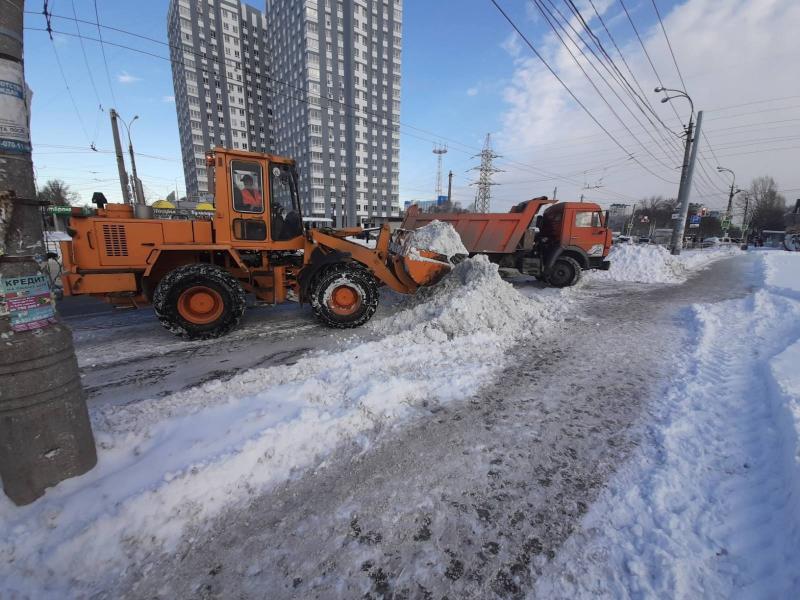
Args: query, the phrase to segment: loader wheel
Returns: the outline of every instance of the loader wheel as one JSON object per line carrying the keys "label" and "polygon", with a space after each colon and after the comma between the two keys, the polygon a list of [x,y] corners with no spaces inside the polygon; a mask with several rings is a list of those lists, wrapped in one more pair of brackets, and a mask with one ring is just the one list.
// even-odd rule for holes
{"label": "loader wheel", "polygon": [[327,268],[316,276],[310,287],[310,303],[317,318],[331,328],[351,328],[360,326],[367,322],[376,311],[378,303],[378,289],[374,278],[370,272],[352,263],[338,263]]}
{"label": "loader wheel", "polygon": [[164,327],[176,335],[189,339],[207,339],[221,336],[229,332],[237,326],[245,310],[245,293],[238,280],[220,267],[206,264],[191,264],[176,268],[161,279],[154,293],[153,304],[157,316]]}
{"label": "loader wheel", "polygon": [[579,263],[575,259],[568,257],[559,257],[548,271],[546,275],[547,282],[554,287],[562,288],[576,284],[579,280],[581,275],[581,268]]}

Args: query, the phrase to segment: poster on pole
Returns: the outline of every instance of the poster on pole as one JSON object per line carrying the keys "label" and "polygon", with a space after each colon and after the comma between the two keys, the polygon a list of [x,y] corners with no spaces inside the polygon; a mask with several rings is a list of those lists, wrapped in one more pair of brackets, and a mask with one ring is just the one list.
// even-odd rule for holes
{"label": "poster on pole", "polygon": [[0,315],[10,315],[11,330],[18,332],[38,329],[56,322],[55,311],[48,276],[41,274],[0,278]]}
{"label": "poster on pole", "polygon": [[0,151],[8,153],[31,153],[30,135],[28,123],[28,112],[22,64],[13,61],[0,59]]}

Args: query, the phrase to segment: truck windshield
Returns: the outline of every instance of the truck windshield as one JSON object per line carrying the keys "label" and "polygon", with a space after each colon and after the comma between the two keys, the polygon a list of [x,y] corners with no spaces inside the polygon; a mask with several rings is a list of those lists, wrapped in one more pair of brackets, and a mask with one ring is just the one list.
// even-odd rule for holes
{"label": "truck windshield", "polygon": [[296,181],[291,165],[276,163],[270,163],[270,197],[272,224],[272,239],[276,241],[292,239],[302,234],[302,221],[300,212]]}

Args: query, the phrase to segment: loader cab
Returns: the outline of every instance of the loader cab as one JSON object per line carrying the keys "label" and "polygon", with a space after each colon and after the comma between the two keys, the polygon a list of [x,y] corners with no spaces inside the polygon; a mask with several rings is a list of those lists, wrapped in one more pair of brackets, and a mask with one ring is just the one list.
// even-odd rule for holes
{"label": "loader cab", "polygon": [[304,246],[304,230],[298,192],[297,177],[294,161],[273,155],[250,152],[218,149],[213,153],[216,195],[215,218],[216,238],[219,243],[230,243],[234,248],[264,250],[295,250]]}

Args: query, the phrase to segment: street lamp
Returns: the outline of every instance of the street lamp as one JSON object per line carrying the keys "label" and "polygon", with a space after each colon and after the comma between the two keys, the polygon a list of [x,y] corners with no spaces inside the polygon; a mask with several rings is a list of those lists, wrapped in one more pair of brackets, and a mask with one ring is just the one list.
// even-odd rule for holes
{"label": "street lamp", "polygon": [[[653,90],[657,93],[664,92],[671,92],[676,95],[670,96],[665,96],[660,102],[665,103],[673,99],[682,97],[687,99],[689,101],[691,110],[691,115],[694,116],[694,111],[693,102],[690,96],[686,92],[681,90],[662,87],[657,87]],[[691,123],[691,116],[690,121]]]}
{"label": "street lamp", "polygon": [[120,120],[123,124],[125,126],[129,141],[129,151],[131,159],[133,178],[133,194],[137,204],[144,204],[143,194],[141,192],[139,180],[137,174],[135,162],[135,158],[130,131],[130,129],[135,121],[140,117],[136,114],[127,124],[120,116]]}
{"label": "street lamp", "polygon": [[[683,239],[689,204],[689,196],[695,156],[697,151],[697,144],[693,145],[694,113],[694,107],[692,99],[685,91],[660,86],[655,88],[655,93],[670,92],[674,95],[666,95],[660,102],[665,103],[677,98],[684,98],[689,101],[691,110],[689,122],[686,131],[686,139],[684,157],[681,174],[678,197],[680,209],[679,217],[674,224],[671,245],[671,255],[679,255],[683,244]],[[702,110],[698,115],[697,129],[699,134],[702,117]]]}

